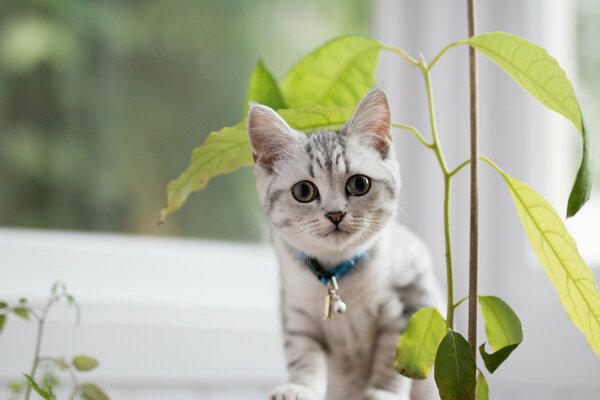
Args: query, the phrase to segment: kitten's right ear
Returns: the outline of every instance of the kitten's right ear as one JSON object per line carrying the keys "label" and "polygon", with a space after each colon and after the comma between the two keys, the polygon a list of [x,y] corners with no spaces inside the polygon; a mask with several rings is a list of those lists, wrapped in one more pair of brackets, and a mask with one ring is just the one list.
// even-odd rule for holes
{"label": "kitten's right ear", "polygon": [[248,133],[249,139],[253,152],[253,156],[255,163],[271,172],[273,164],[275,160],[289,154],[289,147],[299,142],[300,134],[296,132],[270,107],[251,102],[248,114]]}

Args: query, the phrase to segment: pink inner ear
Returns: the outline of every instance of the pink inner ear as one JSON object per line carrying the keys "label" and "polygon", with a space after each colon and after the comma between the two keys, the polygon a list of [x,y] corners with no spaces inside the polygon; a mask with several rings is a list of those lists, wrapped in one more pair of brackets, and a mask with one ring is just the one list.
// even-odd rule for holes
{"label": "pink inner ear", "polygon": [[383,114],[371,119],[365,126],[366,131],[369,133],[371,143],[375,149],[383,155],[387,153],[392,142],[391,127],[389,123],[390,117],[389,111],[385,110],[386,111],[381,110],[378,114]]}

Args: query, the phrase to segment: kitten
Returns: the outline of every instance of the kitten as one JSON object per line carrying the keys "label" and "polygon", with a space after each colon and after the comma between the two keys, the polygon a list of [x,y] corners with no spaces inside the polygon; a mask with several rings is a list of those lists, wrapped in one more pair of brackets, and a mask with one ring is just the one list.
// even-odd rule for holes
{"label": "kitten", "polygon": [[[435,282],[427,249],[415,235],[394,221],[400,188],[399,166],[392,143],[390,110],[387,96],[382,90],[374,89],[361,100],[352,117],[339,132],[325,130],[306,135],[294,130],[273,110],[263,105],[252,104],[248,116],[248,133],[253,152],[259,197],[271,233],[281,272],[281,307],[284,343],[290,382],[273,390],[271,400],[319,400],[410,399],[411,381],[393,370],[397,341],[412,314],[421,307],[439,304],[440,294]],[[342,269],[336,280],[337,292],[329,273]],[[328,291],[332,289],[331,304],[323,305]],[[334,314],[332,320],[323,320],[328,310]]]}

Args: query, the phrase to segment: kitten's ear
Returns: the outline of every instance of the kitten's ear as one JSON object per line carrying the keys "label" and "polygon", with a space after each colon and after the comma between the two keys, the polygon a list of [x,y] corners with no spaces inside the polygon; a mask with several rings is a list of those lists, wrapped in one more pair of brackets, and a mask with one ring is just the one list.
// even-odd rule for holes
{"label": "kitten's ear", "polygon": [[270,107],[251,102],[248,114],[248,134],[250,143],[252,147],[254,160],[256,164],[267,169],[268,171],[272,171],[272,167],[275,160],[289,154],[289,147],[298,142],[300,134],[296,132]]}
{"label": "kitten's ear", "polygon": [[368,92],[361,100],[356,108],[352,117],[342,129],[349,135],[355,135],[359,136],[361,140],[367,143],[378,151],[384,159],[387,156],[392,143],[391,124],[391,115],[390,108],[387,96],[383,90],[377,88]]}

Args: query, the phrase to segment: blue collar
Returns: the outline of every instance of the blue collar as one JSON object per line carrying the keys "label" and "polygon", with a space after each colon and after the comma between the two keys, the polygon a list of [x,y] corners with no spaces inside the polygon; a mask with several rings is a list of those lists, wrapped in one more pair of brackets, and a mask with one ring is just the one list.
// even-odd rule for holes
{"label": "blue collar", "polygon": [[352,271],[359,261],[367,255],[366,250],[360,253],[351,258],[344,261],[330,269],[324,269],[318,261],[317,259],[308,256],[299,250],[294,251],[299,258],[300,258],[323,285],[327,287],[332,278],[335,277],[338,282],[346,275]]}

